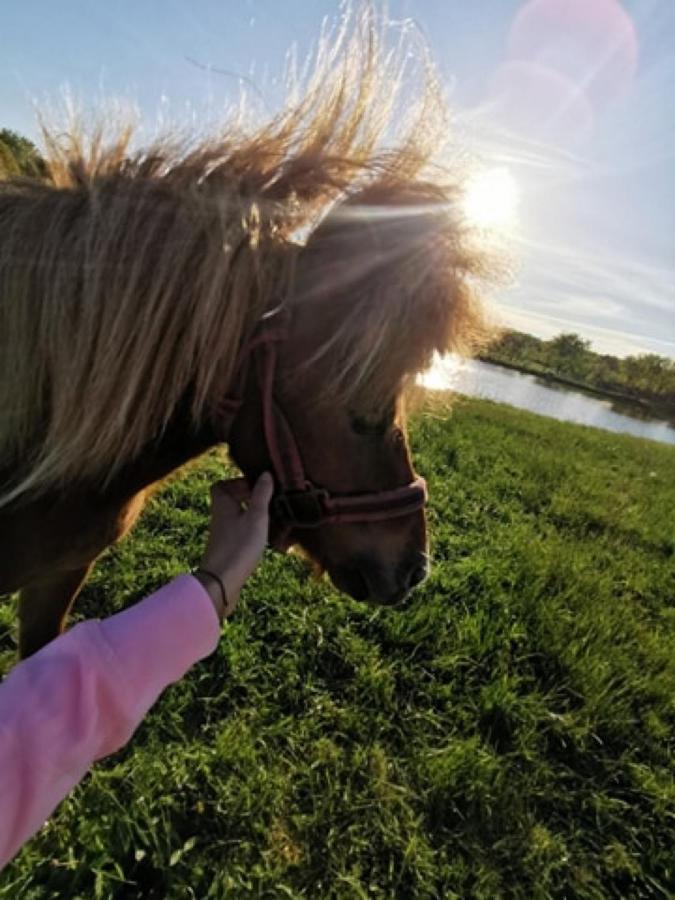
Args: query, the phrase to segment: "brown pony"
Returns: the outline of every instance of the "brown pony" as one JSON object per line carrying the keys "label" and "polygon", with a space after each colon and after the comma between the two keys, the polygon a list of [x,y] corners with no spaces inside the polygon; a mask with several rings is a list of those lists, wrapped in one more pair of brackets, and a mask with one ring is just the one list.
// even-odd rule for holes
{"label": "brown pony", "polygon": [[[97,556],[131,527],[153,484],[226,437],[232,457],[250,480],[273,465],[263,423],[261,385],[255,366],[238,366],[238,355],[269,312],[282,306],[289,331],[278,347],[273,392],[297,443],[308,479],[335,496],[381,493],[410,484],[414,477],[405,437],[402,392],[437,351],[467,348],[482,331],[483,323],[469,283],[484,269],[482,254],[468,243],[455,204],[460,187],[436,158],[446,127],[442,97],[428,64],[412,103],[404,76],[409,45],[386,54],[372,21],[366,16],[350,31],[320,46],[314,71],[301,96],[265,125],[247,130],[233,122],[219,136],[193,143],[165,138],[143,152],[131,152],[128,128],[107,139],[101,128],[87,138],[75,124],[65,135],[45,132],[49,178],[0,182],[0,592],[19,591],[20,652],[25,658],[55,636]],[[293,529],[285,544],[297,543],[350,595],[387,604],[400,601],[427,571],[424,513],[418,509],[385,520],[334,522]],[[223,434],[222,401],[232,395],[240,398],[227,435]]]}

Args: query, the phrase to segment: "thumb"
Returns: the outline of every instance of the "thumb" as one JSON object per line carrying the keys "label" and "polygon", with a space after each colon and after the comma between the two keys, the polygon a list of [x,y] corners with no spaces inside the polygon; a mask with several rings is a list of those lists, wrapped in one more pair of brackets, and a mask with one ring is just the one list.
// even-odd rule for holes
{"label": "thumb", "polygon": [[258,479],[252,491],[248,509],[255,514],[266,514],[274,489],[274,480],[269,472],[264,472]]}

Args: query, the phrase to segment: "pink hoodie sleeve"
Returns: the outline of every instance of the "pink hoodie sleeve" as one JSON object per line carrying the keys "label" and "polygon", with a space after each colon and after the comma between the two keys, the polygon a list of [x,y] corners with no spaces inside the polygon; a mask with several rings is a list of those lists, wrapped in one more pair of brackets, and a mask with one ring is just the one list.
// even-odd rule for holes
{"label": "pink hoodie sleeve", "polygon": [[107,619],[86,621],[76,626],[15,667],[0,686],[0,869],[17,851],[25,841],[37,831],[65,795],[81,780],[93,762],[125,745],[144,716],[166,686],[182,677],[194,663],[213,652],[219,640],[220,627],[213,605],[202,585],[192,576],[182,575],[134,606]]}

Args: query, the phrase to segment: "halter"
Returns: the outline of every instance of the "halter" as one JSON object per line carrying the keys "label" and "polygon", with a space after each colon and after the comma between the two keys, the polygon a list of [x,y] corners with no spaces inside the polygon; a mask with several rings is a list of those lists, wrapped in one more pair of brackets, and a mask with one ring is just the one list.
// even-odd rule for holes
{"label": "halter", "polygon": [[[282,307],[263,316],[249,340],[239,352],[235,366],[235,379],[243,392],[252,363],[260,387],[264,433],[277,487],[270,505],[270,514],[280,532],[274,543],[277,548],[285,546],[289,532],[296,528],[316,528],[325,524],[377,522],[408,515],[424,508],[427,498],[426,481],[420,477],[399,488],[376,492],[337,495],[315,484],[306,476],[300,452],[289,423],[275,398],[274,387],[279,344],[288,339],[289,314]],[[222,399],[215,412],[219,428],[227,435],[243,403],[243,396],[239,395]]]}

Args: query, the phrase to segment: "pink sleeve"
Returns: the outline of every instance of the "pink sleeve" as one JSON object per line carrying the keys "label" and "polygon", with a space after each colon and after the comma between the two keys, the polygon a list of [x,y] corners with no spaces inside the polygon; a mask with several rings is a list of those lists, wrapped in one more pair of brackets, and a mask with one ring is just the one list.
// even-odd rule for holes
{"label": "pink sleeve", "polygon": [[37,831],[65,795],[77,784],[94,761],[125,745],[150,707],[167,685],[181,678],[195,662],[213,652],[219,640],[219,624],[213,605],[202,585],[192,576],[182,575],[134,606],[103,621],[89,620],[76,626],[15,667],[0,686],[0,869],[17,851],[23,843]]}

